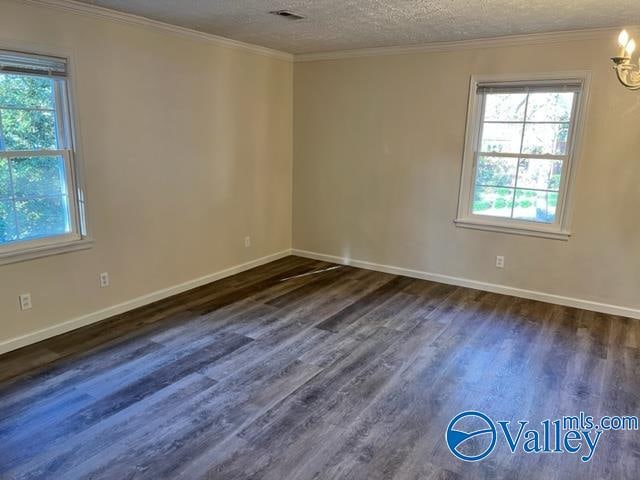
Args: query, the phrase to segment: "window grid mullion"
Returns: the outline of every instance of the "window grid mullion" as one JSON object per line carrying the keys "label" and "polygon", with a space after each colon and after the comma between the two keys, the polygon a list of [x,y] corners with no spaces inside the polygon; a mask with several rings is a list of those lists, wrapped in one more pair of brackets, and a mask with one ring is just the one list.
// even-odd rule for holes
{"label": "window grid mullion", "polygon": [[22,201],[39,200],[53,198],[61,198],[66,197],[69,195],[66,193],[58,193],[54,194],[31,195],[22,197],[15,197],[17,201]]}
{"label": "window grid mullion", "polygon": [[28,158],[35,157],[58,156],[63,155],[71,151],[68,149],[42,149],[38,150],[8,150],[0,151],[0,158]]}
{"label": "window grid mullion", "polygon": [[55,109],[51,108],[33,107],[24,107],[16,106],[4,105],[0,105],[0,110],[15,110],[32,111],[45,112],[54,113]]}
{"label": "window grid mullion", "polygon": [[527,158],[531,159],[552,160],[559,160],[564,161],[568,159],[568,155],[542,154],[516,153],[490,152],[479,151],[476,156],[489,157],[494,157],[501,158],[499,157],[510,158]]}
{"label": "window grid mullion", "polygon": [[0,151],[1,151],[5,150],[6,146],[5,148],[4,134],[2,118],[2,112],[0,109]]}
{"label": "window grid mullion", "polygon": [[[520,157],[518,157],[517,162],[516,175],[515,173],[514,186],[513,197],[512,201],[511,214],[510,218],[513,219],[514,212],[516,201],[516,194],[518,185],[518,181],[520,166]],[[528,92],[525,101],[524,115],[522,127],[520,150],[520,156],[522,155],[522,151],[525,133],[526,121],[527,117],[529,100],[530,95]]]}
{"label": "window grid mullion", "polygon": [[504,124],[518,124],[522,123],[533,124],[552,124],[554,125],[559,124],[563,124],[570,125],[571,121],[529,121],[525,119],[523,122],[517,121],[507,121],[487,120],[483,123]]}
{"label": "window grid mullion", "polygon": [[[512,186],[497,185],[483,184],[477,184],[474,186],[485,188],[516,189],[515,184]],[[520,190],[524,190],[540,192],[549,193],[559,193],[559,190],[547,189],[536,188],[524,187],[520,188]]]}
{"label": "window grid mullion", "polygon": [[17,212],[16,201],[15,188],[13,174],[13,167],[11,158],[7,158],[9,175],[9,181],[11,200],[11,204],[13,212],[15,228],[15,234],[16,240],[20,240],[20,232]]}

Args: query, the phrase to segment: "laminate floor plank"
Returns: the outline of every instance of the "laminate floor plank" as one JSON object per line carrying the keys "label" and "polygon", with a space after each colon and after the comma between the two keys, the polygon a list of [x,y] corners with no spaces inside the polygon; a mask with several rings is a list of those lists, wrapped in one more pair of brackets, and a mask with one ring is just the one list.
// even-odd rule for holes
{"label": "laminate floor plank", "polygon": [[93,457],[99,456],[109,448],[119,447],[120,451],[125,451],[130,448],[129,442],[122,442],[122,438],[132,438],[168,412],[176,409],[194,396],[208,389],[216,383],[207,377],[193,373],[170,386],[157,392],[142,402],[137,403],[97,423],[77,434],[62,438],[46,447],[37,447],[37,454],[7,473],[15,478],[71,478],[68,473],[81,464],[93,463]]}
{"label": "laminate floor plank", "polygon": [[443,438],[449,421],[461,411],[478,410],[495,419],[527,419],[533,424],[584,411],[591,415],[637,415],[640,407],[640,321],[470,289],[290,256],[0,357],[0,479],[115,479],[308,480],[341,479],[366,480],[600,479],[633,480],[640,478],[640,440],[638,431],[605,432],[592,461],[585,463],[576,455],[510,453],[504,443],[481,462],[462,462],[450,453]]}
{"label": "laminate floor plank", "polygon": [[12,416],[25,408],[31,408],[40,402],[47,402],[57,392],[67,389],[72,388],[82,382],[90,380],[104,373],[109,373],[119,367],[153,352],[161,350],[162,346],[143,337],[132,342],[126,342],[82,358],[75,358],[71,361],[65,358],[52,365],[52,368],[41,371],[34,375],[26,375],[18,381],[7,382],[0,392],[0,416]]}

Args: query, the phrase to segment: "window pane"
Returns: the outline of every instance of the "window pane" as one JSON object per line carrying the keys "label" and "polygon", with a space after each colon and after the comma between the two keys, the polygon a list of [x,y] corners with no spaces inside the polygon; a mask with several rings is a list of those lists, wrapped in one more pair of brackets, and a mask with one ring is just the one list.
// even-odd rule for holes
{"label": "window pane", "polygon": [[480,156],[478,160],[477,167],[476,184],[481,185],[487,185],[513,187],[515,182],[515,177],[517,166],[517,159],[513,158]]}
{"label": "window pane", "polygon": [[558,198],[558,193],[554,192],[543,192],[527,190],[522,190],[518,189],[516,192],[516,199],[513,211],[513,218],[547,223],[553,223],[555,220],[555,215]]}
{"label": "window pane", "polygon": [[5,243],[17,240],[17,235],[15,221],[15,216],[13,211],[12,202],[4,200],[6,201],[0,201],[0,243]]}
{"label": "window pane", "polygon": [[565,155],[567,152],[567,145],[569,128],[569,124],[526,124],[525,129],[522,153],[542,154]]}
{"label": "window pane", "polygon": [[5,150],[23,150],[56,149],[57,145],[55,121],[55,116],[53,112],[47,111],[13,109],[15,110],[0,109],[4,146]]}
{"label": "window pane", "polygon": [[0,160],[0,200],[10,196],[11,192],[9,172],[8,159],[4,158]]}
{"label": "window pane", "polygon": [[65,196],[55,197],[16,201],[17,218],[19,239],[25,239],[48,236],[63,234],[69,232],[69,207]]}
{"label": "window pane", "polygon": [[484,117],[485,121],[489,120],[498,121],[524,121],[525,104],[527,95],[524,93],[517,94],[486,94]]}
{"label": "window pane", "polygon": [[54,80],[45,77],[10,74],[0,74],[0,107],[18,107],[37,108],[54,109],[55,102],[53,92]]}
{"label": "window pane", "polygon": [[560,182],[563,162],[561,160],[541,159],[529,159],[525,158],[520,160],[520,164],[518,174],[518,183],[517,187],[522,188],[526,188],[550,190],[558,190],[560,186]]}
{"label": "window pane", "polygon": [[11,166],[14,185],[14,192],[16,197],[28,197],[66,194],[65,170],[63,156],[45,156],[43,157],[15,158],[11,159]]}
{"label": "window pane", "polygon": [[485,123],[483,127],[481,149],[483,152],[520,153],[520,148],[522,136],[522,132],[523,124],[515,123],[516,124],[490,123]]}
{"label": "window pane", "polygon": [[504,217],[511,217],[511,209],[513,202],[513,189],[507,188],[475,187],[472,213],[479,215],[486,215]]}
{"label": "window pane", "polygon": [[542,92],[538,93],[531,93],[529,97],[529,101],[527,109],[527,121],[562,121],[566,122],[570,120],[572,110],[574,94],[573,92]]}

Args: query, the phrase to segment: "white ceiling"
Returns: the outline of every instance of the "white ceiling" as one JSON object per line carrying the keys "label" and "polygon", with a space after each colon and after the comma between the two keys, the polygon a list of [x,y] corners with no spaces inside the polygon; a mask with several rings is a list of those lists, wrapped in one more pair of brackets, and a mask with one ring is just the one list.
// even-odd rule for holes
{"label": "white ceiling", "polygon": [[[189,0],[81,0],[81,1],[241,41],[292,53],[306,53],[472,39],[520,34],[617,26],[640,23],[640,0],[634,0]],[[293,21],[267,14],[271,10],[290,9],[307,17],[303,20]]]}

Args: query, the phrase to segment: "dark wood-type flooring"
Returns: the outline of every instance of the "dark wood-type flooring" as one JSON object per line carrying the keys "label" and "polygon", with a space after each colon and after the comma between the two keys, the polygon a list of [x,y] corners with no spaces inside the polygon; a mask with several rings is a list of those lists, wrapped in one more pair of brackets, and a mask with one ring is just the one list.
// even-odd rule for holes
{"label": "dark wood-type flooring", "polygon": [[638,414],[640,395],[640,330],[639,321],[311,260],[292,256],[0,357],[0,479],[274,479],[605,479],[640,479],[640,445],[638,432],[604,432],[592,462],[582,463],[577,455],[509,453],[503,441],[487,459],[474,463],[461,462],[448,451],[443,437],[451,417],[464,410],[480,410],[495,419],[538,421],[584,411],[593,415]]}

